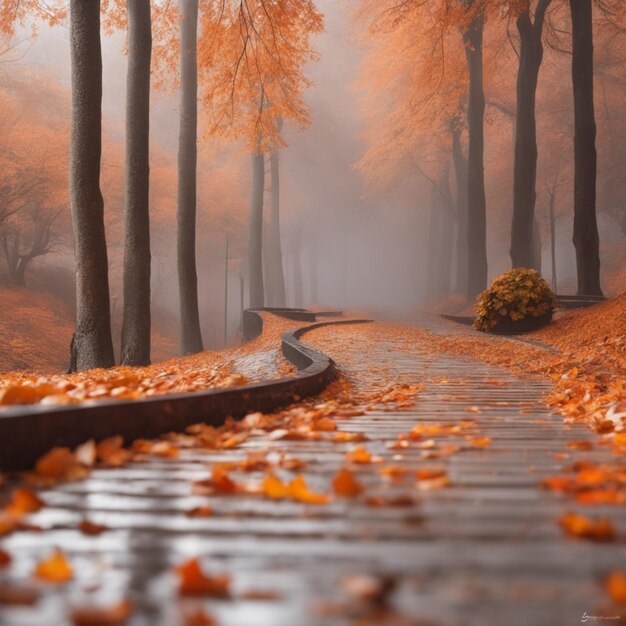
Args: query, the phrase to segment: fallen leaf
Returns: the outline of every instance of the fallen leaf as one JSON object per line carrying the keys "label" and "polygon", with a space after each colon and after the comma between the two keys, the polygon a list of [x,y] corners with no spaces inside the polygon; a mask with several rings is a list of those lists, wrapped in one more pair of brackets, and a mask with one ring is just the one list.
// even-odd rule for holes
{"label": "fallen leaf", "polygon": [[218,622],[213,616],[208,613],[201,607],[200,607],[190,611],[184,611],[183,617],[185,626],[217,626]]}
{"label": "fallen leaf", "polygon": [[12,558],[10,554],[4,550],[0,548],[0,569],[8,567],[11,563],[12,562]]}
{"label": "fallen leaf", "polygon": [[357,497],[365,488],[359,483],[350,469],[342,467],[334,477],[332,481],[332,486],[335,494],[341,497]]}
{"label": "fallen leaf", "polygon": [[123,438],[118,435],[103,440],[96,444],[97,459],[105,465],[111,467],[118,467],[128,462],[131,456],[131,452],[123,448]]}
{"label": "fallen leaf", "polygon": [[479,437],[467,436],[466,439],[471,446],[477,448],[485,448],[490,447],[491,443],[491,439],[488,437]]}
{"label": "fallen leaf", "polygon": [[398,482],[407,475],[409,470],[406,467],[397,465],[389,465],[381,468],[377,472],[382,476],[389,478],[394,481]]}
{"label": "fallen leaf", "polygon": [[211,507],[207,506],[198,506],[189,510],[185,513],[187,517],[196,518],[204,518],[209,517],[213,515],[213,511]]}
{"label": "fallen leaf", "polygon": [[622,571],[612,571],[605,581],[605,589],[612,601],[618,604],[626,604],[626,573]]}
{"label": "fallen leaf", "polygon": [[284,483],[273,474],[268,472],[264,478],[262,486],[262,491],[265,496],[271,499],[285,499],[290,497],[291,493],[288,485]]}
{"label": "fallen leaf", "polygon": [[87,467],[91,467],[95,464],[97,457],[97,451],[95,441],[92,439],[77,447],[74,453],[76,460],[83,465]]}
{"label": "fallen leaf", "polygon": [[11,495],[11,499],[4,508],[4,512],[9,515],[20,517],[27,514],[39,511],[45,504],[44,502],[37,494],[30,490],[25,488],[15,488]]}
{"label": "fallen leaf", "polygon": [[224,574],[213,576],[206,575],[203,571],[198,559],[194,558],[177,567],[176,570],[179,576],[179,594],[185,596],[206,596],[218,598],[228,598],[230,595],[230,577]]}
{"label": "fallen leaf", "polygon": [[298,475],[288,484],[293,498],[298,501],[309,504],[325,504],[330,500],[329,496],[312,492],[308,488],[305,479],[302,475]]}
{"label": "fallen leaf", "polygon": [[8,584],[4,582],[0,585],[0,604],[4,604],[22,606],[32,606],[37,602],[39,595],[36,589],[26,586],[15,586],[11,584]]}
{"label": "fallen leaf", "polygon": [[442,469],[432,469],[425,468],[421,469],[418,469],[415,473],[418,488],[422,490],[430,490],[442,488],[448,486],[450,482],[447,472]]}
{"label": "fallen leaf", "polygon": [[53,554],[38,563],[34,573],[37,578],[46,582],[53,583],[64,583],[73,578],[73,569],[63,553],[60,549],[56,549]]}
{"label": "fallen leaf", "polygon": [[357,599],[364,602],[379,605],[385,605],[387,602],[396,585],[395,579],[388,577],[378,577],[367,575],[353,575],[342,578],[342,586],[345,592]]}
{"label": "fallen leaf", "polygon": [[273,474],[270,473],[265,476],[261,489],[262,493],[267,497],[271,499],[290,499],[309,504],[324,504],[329,501],[329,497],[325,495],[314,493],[309,490],[305,479],[302,475],[298,475],[288,483],[284,483]]}
{"label": "fallen leaf", "polygon": [[227,470],[220,464],[214,466],[212,471],[211,482],[216,493],[225,494],[230,494],[238,492],[238,486],[229,476]]}
{"label": "fallen leaf", "polygon": [[74,626],[119,626],[127,622],[131,615],[132,611],[132,606],[129,601],[124,600],[112,606],[94,606],[76,607],[71,610],[70,617],[71,621]]}
{"label": "fallen leaf", "polygon": [[567,513],[557,520],[565,532],[572,536],[583,538],[599,542],[610,542],[617,538],[614,527],[610,520],[604,519],[593,520],[584,516],[572,513]]}
{"label": "fallen leaf", "polygon": [[362,446],[358,446],[346,454],[346,460],[349,462],[359,464],[365,464],[376,463],[383,462],[381,458],[373,456],[371,452]]}
{"label": "fallen leaf", "polygon": [[281,600],[282,596],[279,592],[272,590],[253,589],[249,589],[241,594],[238,598],[243,599],[250,601],[276,601]]}
{"label": "fallen leaf", "polygon": [[41,457],[37,462],[35,466],[35,471],[36,475],[42,478],[57,482],[60,481],[69,481],[80,480],[88,476],[89,470],[77,460],[76,455],[67,448],[56,447]]}
{"label": "fallen leaf", "polygon": [[387,497],[379,496],[372,496],[365,498],[365,505],[372,507],[409,507],[415,505],[415,501],[410,495],[398,495],[396,496]]}
{"label": "fallen leaf", "polygon": [[78,524],[78,528],[83,534],[92,536],[96,536],[110,529],[105,525],[95,523],[85,519]]}

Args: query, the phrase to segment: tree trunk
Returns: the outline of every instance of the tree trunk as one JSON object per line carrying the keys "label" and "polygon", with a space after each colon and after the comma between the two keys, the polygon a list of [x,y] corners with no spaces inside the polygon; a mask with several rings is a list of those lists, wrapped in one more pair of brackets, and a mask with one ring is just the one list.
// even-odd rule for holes
{"label": "tree trunk", "polygon": [[599,238],[596,215],[596,189],[597,159],[595,143],[596,133],[593,88],[593,57],[592,0],[570,0],[570,7],[572,22],[572,76],[574,99],[575,132],[574,219],[573,238],[576,254],[579,295],[601,295],[600,274]]}
{"label": "tree trunk", "polygon": [[557,279],[556,256],[556,233],[555,228],[556,224],[555,213],[556,190],[551,190],[549,203],[550,212],[550,243],[552,276],[551,277],[552,289],[555,294],[557,293]]}
{"label": "tree trunk", "polygon": [[115,365],[111,334],[107,250],[105,237],[103,200],[100,189],[102,70],[100,34],[100,1],[71,0],[70,7],[71,23],[70,27],[72,92],[72,114],[70,168],[70,200],[75,242],[76,274],[76,326],[71,348],[71,366],[77,371]]}
{"label": "tree trunk", "polygon": [[303,278],[301,258],[301,238],[300,227],[298,224],[294,230],[294,235],[292,249],[293,285],[294,283],[294,305],[297,309],[303,307],[304,294],[303,291]]}
{"label": "tree trunk", "polygon": [[272,299],[270,302],[270,306],[281,307],[285,307],[285,282],[282,257],[280,225],[280,195],[279,162],[279,151],[274,148],[271,152],[271,205],[270,228],[269,236],[268,277],[272,284]]}
{"label": "tree trunk", "polygon": [[26,271],[31,262],[35,257],[28,255],[20,256],[19,261],[15,269],[14,279],[14,283],[18,286],[22,286],[22,287],[26,285],[25,277]]}
{"label": "tree trunk", "polygon": [[520,55],[517,82],[517,105],[515,135],[513,210],[510,253],[513,267],[522,267],[539,269],[536,265],[536,255],[533,249],[533,229],[536,194],[537,147],[535,105],[538,76],[543,57],[542,35],[545,12],[551,0],[539,0],[535,13],[534,24],[531,19],[529,10],[523,11],[517,19],[517,26],[520,37]]}
{"label": "tree trunk", "polygon": [[128,27],[128,61],[126,117],[126,192],[125,215],[124,291],[121,360],[123,365],[147,365],[150,361],[150,329],[151,325],[150,294],[151,257],[150,248],[149,199],[149,137],[151,49],[152,45],[150,0],[132,0],[127,3]]}
{"label": "tree trunk", "polygon": [[461,137],[461,127],[457,124],[452,127],[452,148],[456,185],[456,209],[458,230],[457,235],[457,260],[455,292],[466,297],[467,291],[468,244],[468,172],[467,160],[463,152]]}
{"label": "tree trunk", "polygon": [[188,354],[202,351],[203,347],[199,317],[196,260],[196,210],[197,140],[197,40],[198,0],[180,0],[182,14],[180,32],[180,50],[181,98],[178,169],[177,252],[180,300],[181,334],[181,353]]}
{"label": "tree trunk", "polygon": [[309,247],[309,267],[310,289],[310,304],[318,304],[319,297],[318,294],[318,250],[317,235],[312,232]]}
{"label": "tree trunk", "polygon": [[265,160],[263,151],[259,146],[252,156],[252,188],[250,204],[249,225],[248,261],[249,287],[249,308],[264,308],[263,252],[263,204],[264,194]]}
{"label": "tree trunk", "polygon": [[469,93],[468,116],[469,135],[468,164],[468,261],[467,295],[470,300],[487,287],[486,217],[486,204],[484,174],[484,114],[485,104],[483,84],[483,68],[482,49],[484,18],[482,11],[477,10],[464,36],[464,41],[469,73]]}

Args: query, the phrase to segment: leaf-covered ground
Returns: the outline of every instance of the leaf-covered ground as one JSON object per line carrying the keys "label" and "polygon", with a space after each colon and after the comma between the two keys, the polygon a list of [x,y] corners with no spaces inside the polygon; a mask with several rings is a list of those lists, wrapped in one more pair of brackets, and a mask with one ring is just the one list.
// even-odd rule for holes
{"label": "leaf-covered ground", "polygon": [[[613,616],[626,608],[626,578],[617,550],[626,530],[620,512],[626,502],[625,431],[623,420],[623,330],[624,298],[568,315],[533,337],[558,351],[481,334],[436,320],[412,325],[381,323],[317,329],[304,339],[337,361],[342,375],[321,396],[270,415],[255,413],[217,429],[203,424],[151,441],[139,440],[126,449],[118,436],[101,442],[88,441],[75,450],[53,449],[19,479],[9,477],[0,494],[0,615],[20,616],[19,624],[35,624],[41,615],[57,616],[59,624],[143,624],[152,610],[159,625],[240,624],[264,612],[274,624],[433,624],[413,611],[419,605],[427,617],[440,605],[481,607],[519,602],[512,624],[525,624],[524,599],[548,612],[572,605],[576,596]],[[278,376],[289,372],[277,350],[279,335],[294,324],[267,315],[264,336],[241,349],[218,355],[206,354],[170,362],[169,389],[186,389],[209,383],[234,384],[232,363],[244,362],[249,379]],[[503,544],[525,545],[540,561],[532,576],[543,576],[551,565],[586,582],[580,589],[557,577],[540,594],[519,574],[509,574],[508,587],[493,561],[473,573],[478,588],[468,583],[465,560],[476,547],[494,559]],[[143,572],[143,584],[124,582],[133,570],[123,555],[128,533],[144,548],[166,541],[166,556]],[[578,423],[570,434],[558,415],[551,418],[536,390],[550,387],[524,384],[477,364],[482,361],[507,368],[530,380],[551,380],[551,404],[571,420],[594,426],[598,438]],[[329,569],[316,574],[315,558],[329,545],[342,546],[342,532],[364,553],[376,552],[363,571],[345,555]],[[436,538],[441,552],[454,554],[456,533],[467,535],[468,547],[459,552],[458,572],[452,559],[427,582],[419,557]],[[88,391],[103,385],[110,396],[120,385],[119,373],[108,380],[95,372],[86,374]],[[141,369],[138,381],[162,374],[164,364]],[[387,543],[401,551],[384,568]],[[480,496],[472,496],[473,479],[485,487]],[[485,540],[485,533],[503,533],[495,543]],[[547,546],[553,545],[558,557],[553,565]],[[149,393],[139,383],[131,396]],[[535,438],[516,440],[516,429]],[[261,538],[248,544],[251,532]],[[459,624],[448,616],[441,623]],[[386,536],[388,526],[399,536]]]}
{"label": "leaf-covered ground", "polygon": [[146,367],[115,367],[107,370],[99,369],[69,375],[32,373],[27,371],[0,374],[0,412],[3,406],[38,403],[51,404],[71,404],[86,400],[111,398],[122,399],[136,399],[157,394],[172,393],[183,393],[212,388],[236,386],[269,378],[277,378],[290,373],[294,370],[280,355],[280,336],[286,331],[298,326],[294,323],[272,316],[265,316],[265,333],[254,341],[242,346],[219,352],[204,352],[186,357],[159,362]]}

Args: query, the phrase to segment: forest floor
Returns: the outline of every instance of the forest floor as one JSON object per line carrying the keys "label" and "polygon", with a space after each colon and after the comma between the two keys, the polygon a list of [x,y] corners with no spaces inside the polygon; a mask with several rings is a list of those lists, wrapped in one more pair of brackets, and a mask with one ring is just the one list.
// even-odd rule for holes
{"label": "forest floor", "polygon": [[[66,372],[69,362],[69,348],[74,327],[75,313],[73,304],[58,295],[35,289],[11,286],[5,283],[0,283],[0,300],[2,304],[2,315],[0,319],[0,372],[30,371],[45,374]],[[154,362],[170,358],[178,352],[177,342],[169,337],[173,334],[166,323],[160,322],[157,314],[152,334],[152,355]],[[120,336],[121,329],[115,325],[112,332],[116,338]]]}
{"label": "forest floor", "polygon": [[[127,624],[159,626],[237,625],[394,625],[574,624],[585,615],[619,617],[613,623],[626,623],[626,509],[626,478],[623,392],[625,298],[566,315],[547,329],[518,341],[488,336],[428,315],[403,324],[377,323],[316,329],[304,341],[335,359],[341,375],[321,396],[270,415],[255,414],[217,429],[200,424],[185,432],[123,448],[119,438],[87,443],[75,452],[53,450],[28,474],[7,481],[0,493],[0,624]],[[267,316],[264,335],[240,355],[260,378],[288,372],[277,351],[277,337],[293,323]]]}

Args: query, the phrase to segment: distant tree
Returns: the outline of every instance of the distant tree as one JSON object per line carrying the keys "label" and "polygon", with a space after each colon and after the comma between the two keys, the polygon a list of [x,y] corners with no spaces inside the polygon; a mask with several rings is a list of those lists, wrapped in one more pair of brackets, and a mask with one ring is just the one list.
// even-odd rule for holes
{"label": "distant tree", "polygon": [[52,252],[58,240],[58,234],[53,231],[53,226],[61,211],[47,211],[38,206],[29,211],[25,219],[10,223],[0,231],[0,241],[7,265],[11,281],[18,286],[26,286],[26,271],[33,260]]}
{"label": "distant tree", "polygon": [[128,62],[126,116],[126,190],[125,213],[124,290],[121,360],[124,365],[144,365],[150,363],[150,336],[151,322],[150,299],[151,256],[150,247],[149,184],[149,128],[150,106],[150,79],[152,36],[150,0],[129,0],[127,4],[128,20]]}
{"label": "distant tree", "polygon": [[[273,147],[270,152],[271,186],[271,209],[269,226],[268,280],[270,284],[269,292],[270,296],[268,304],[274,307],[284,307],[286,303],[286,293],[281,242],[280,211],[280,152],[278,147]],[[277,126],[279,133],[282,127],[282,120],[277,120]]]}
{"label": "distant tree", "polygon": [[[281,132],[283,120],[303,127],[309,122],[308,110],[303,100],[303,90],[311,84],[303,74],[303,65],[317,57],[312,48],[311,35],[322,30],[324,20],[311,0],[279,0],[269,3],[262,0],[231,0],[220,3],[212,10],[204,10],[200,49],[200,63],[203,86],[202,98],[208,118],[208,135],[221,135],[244,139],[252,156],[252,182],[249,223],[248,270],[249,305],[253,307],[263,306],[265,302],[262,249],[264,164],[266,154],[278,155],[278,150],[285,145]],[[279,161],[275,157],[272,171],[275,190],[273,197],[276,219],[271,221],[270,252],[268,258],[269,284],[280,285],[278,237],[276,231],[278,225]]]}
{"label": "distant tree", "polygon": [[197,169],[197,125],[198,75],[197,54],[198,22],[198,0],[180,0],[181,19],[180,24],[180,81],[181,97],[178,163],[178,202],[177,251],[180,300],[181,334],[181,353],[188,354],[203,351],[203,346],[199,316],[196,258]]}
{"label": "distant tree", "polygon": [[462,141],[462,135],[465,123],[464,116],[460,113],[451,120],[450,130],[452,138],[452,158],[454,166],[456,189],[456,200],[455,204],[457,223],[456,268],[456,279],[454,289],[455,293],[465,295],[467,291],[468,227],[468,197],[467,193],[468,183],[468,175],[467,158],[464,152]]}
{"label": "distant tree", "polygon": [[111,367],[114,363],[113,347],[111,338],[108,263],[103,214],[103,200],[99,184],[101,152],[101,138],[102,64],[100,34],[100,0],[70,0],[70,43],[72,74],[72,115],[70,173],[70,200],[75,239],[77,313],[75,333],[72,340],[70,366],[72,371],[101,367]]}
{"label": "distant tree", "polygon": [[472,299],[487,286],[486,213],[486,205],[484,167],[484,120],[485,104],[483,70],[483,37],[485,14],[480,0],[466,0],[468,24],[463,29],[463,37],[468,67],[469,80],[468,109],[467,115],[469,140],[468,151],[468,260],[467,295],[468,299]]}

